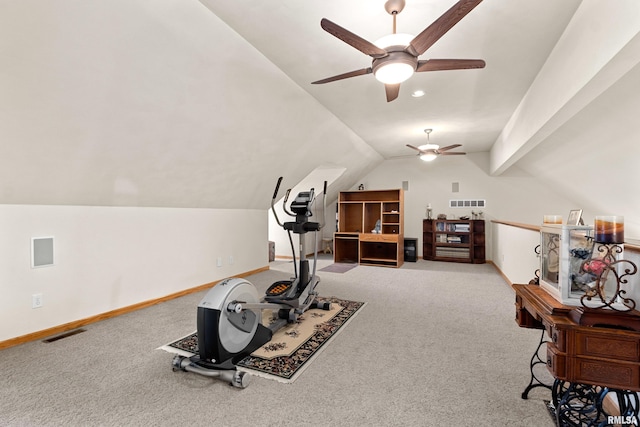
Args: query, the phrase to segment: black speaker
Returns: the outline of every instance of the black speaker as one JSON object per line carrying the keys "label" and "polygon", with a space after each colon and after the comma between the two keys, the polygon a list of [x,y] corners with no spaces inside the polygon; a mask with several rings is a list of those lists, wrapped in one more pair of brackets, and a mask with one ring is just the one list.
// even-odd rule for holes
{"label": "black speaker", "polygon": [[417,262],[417,238],[404,238],[404,262]]}

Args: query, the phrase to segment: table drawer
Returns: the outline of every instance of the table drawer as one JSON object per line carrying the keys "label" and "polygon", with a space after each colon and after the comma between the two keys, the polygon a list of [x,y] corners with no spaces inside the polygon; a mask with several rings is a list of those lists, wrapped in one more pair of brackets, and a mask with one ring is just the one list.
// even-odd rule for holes
{"label": "table drawer", "polygon": [[612,360],[636,362],[640,362],[640,337],[626,337],[621,334],[594,331],[585,332],[581,331],[576,331],[576,345],[575,354],[578,356],[585,356],[601,358]]}
{"label": "table drawer", "polygon": [[560,354],[552,343],[547,343],[547,367],[552,375],[556,378],[566,380],[567,378],[567,359],[566,354]]}
{"label": "table drawer", "polygon": [[582,358],[578,357],[573,360],[572,381],[589,384],[607,384],[608,387],[617,388],[623,390],[639,390],[640,384],[640,376],[638,364],[632,363],[611,362],[586,358]]}
{"label": "table drawer", "polygon": [[379,234],[367,233],[365,234],[360,234],[360,241],[379,242],[388,242],[397,243],[400,235],[388,234]]}
{"label": "table drawer", "polygon": [[566,331],[557,329],[555,325],[549,324],[546,329],[550,340],[554,345],[560,352],[566,352]]}

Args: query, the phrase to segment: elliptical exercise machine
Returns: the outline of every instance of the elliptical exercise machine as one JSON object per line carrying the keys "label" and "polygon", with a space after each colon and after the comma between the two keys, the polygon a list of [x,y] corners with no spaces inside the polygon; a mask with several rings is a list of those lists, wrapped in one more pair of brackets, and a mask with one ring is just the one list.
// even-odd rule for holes
{"label": "elliptical exercise machine", "polygon": [[[231,278],[223,280],[208,291],[198,306],[197,315],[198,354],[191,357],[176,355],[172,362],[173,369],[187,371],[211,377],[219,377],[237,387],[244,388],[249,385],[250,375],[246,372],[237,370],[235,364],[271,340],[274,333],[288,323],[294,323],[302,313],[311,308],[331,309],[330,303],[316,301],[317,292],[316,288],[320,281],[316,274],[317,252],[317,234],[324,226],[324,216],[327,181],[324,182],[323,198],[322,223],[308,221],[312,214],[311,208],[315,200],[314,189],[299,193],[291,203],[289,212],[286,206],[291,189],[287,190],[283,203],[283,209],[286,214],[295,218],[295,221],[281,223],[274,206],[282,180],[281,176],[277,182],[271,203],[271,209],[279,226],[287,230],[292,251],[295,276],[289,280],[279,281],[272,284],[261,299],[254,285],[242,278]],[[310,275],[304,235],[309,232],[315,233],[313,270]],[[266,327],[262,323],[262,311],[267,309],[277,311],[278,318]],[[291,233],[300,235],[299,242],[299,263],[296,268],[296,258],[293,240]]]}

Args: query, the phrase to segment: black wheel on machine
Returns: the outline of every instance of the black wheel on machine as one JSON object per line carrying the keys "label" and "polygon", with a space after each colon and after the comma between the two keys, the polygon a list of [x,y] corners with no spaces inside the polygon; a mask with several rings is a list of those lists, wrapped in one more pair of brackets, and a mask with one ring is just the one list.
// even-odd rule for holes
{"label": "black wheel on machine", "polygon": [[289,319],[289,314],[290,310],[286,309],[280,309],[278,312],[278,318],[283,319]]}

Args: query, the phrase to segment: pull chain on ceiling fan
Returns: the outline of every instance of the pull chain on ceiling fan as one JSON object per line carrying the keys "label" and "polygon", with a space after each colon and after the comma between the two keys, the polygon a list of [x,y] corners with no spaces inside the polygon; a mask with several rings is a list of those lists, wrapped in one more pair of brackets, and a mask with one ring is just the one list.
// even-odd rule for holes
{"label": "pull chain on ceiling fan", "polygon": [[396,33],[396,17],[403,9],[405,5],[405,0],[388,0],[385,4],[385,9],[393,18],[393,33],[386,36],[374,43],[368,41],[325,18],[321,19],[321,27],[327,32],[365,54],[373,58],[371,67],[345,73],[313,82],[311,84],[322,84],[353,77],[373,73],[377,80],[385,84],[387,102],[391,102],[398,97],[400,84],[411,76],[415,72],[485,68],[485,61],[478,59],[438,59],[418,60],[418,58],[483,0],[461,0],[415,37],[405,34]]}

